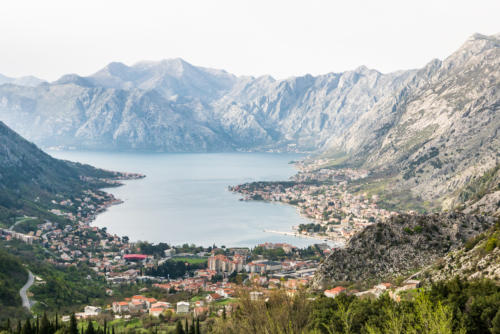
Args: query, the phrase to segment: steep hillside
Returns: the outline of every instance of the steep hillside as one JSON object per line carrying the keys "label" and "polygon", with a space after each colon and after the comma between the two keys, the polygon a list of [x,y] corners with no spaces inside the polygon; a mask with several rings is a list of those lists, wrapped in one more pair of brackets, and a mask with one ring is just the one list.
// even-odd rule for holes
{"label": "steep hillside", "polygon": [[320,288],[334,283],[347,281],[352,282],[405,275],[432,263],[450,251],[458,248],[464,244],[467,240],[491,227],[494,223],[494,219],[482,216],[472,216],[459,213],[444,213],[429,215],[400,215],[368,227],[350,240],[346,248],[337,250],[325,259],[318,270],[313,282],[313,287]]}
{"label": "steep hillside", "polygon": [[108,185],[107,181],[121,176],[121,174],[97,169],[87,165],[54,159],[7,127],[4,123],[0,122],[0,225],[6,225],[11,218],[24,215],[43,217],[50,217],[46,209],[51,206],[51,201],[56,197],[80,195],[83,190],[94,189]]}
{"label": "steep hillside", "polygon": [[429,281],[440,281],[450,279],[457,276],[468,280],[472,279],[487,278],[498,282],[500,279],[500,220],[495,225],[486,232],[480,234],[466,242],[464,246],[457,250],[451,252],[431,266],[418,274],[419,278]]}
{"label": "steep hillside", "polygon": [[343,136],[337,138],[331,143],[330,151],[346,154],[345,163],[394,174],[392,190],[409,189],[424,201],[441,202],[443,208],[451,208],[458,204],[457,198],[469,184],[499,164],[500,154],[500,35],[486,36],[475,34],[457,51],[442,62],[432,62],[424,69],[420,71],[426,74],[427,80],[413,82],[398,93],[390,104],[378,106],[362,116]]}

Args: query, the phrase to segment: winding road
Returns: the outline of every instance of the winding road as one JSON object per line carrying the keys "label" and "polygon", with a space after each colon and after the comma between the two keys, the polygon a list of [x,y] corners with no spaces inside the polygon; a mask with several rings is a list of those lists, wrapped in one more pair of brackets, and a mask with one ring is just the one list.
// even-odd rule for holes
{"label": "winding road", "polygon": [[30,311],[32,306],[30,301],[27,296],[27,292],[29,288],[33,285],[34,281],[34,276],[31,271],[28,270],[29,275],[28,280],[24,286],[20,289],[19,293],[22,299],[22,306],[26,308]]}

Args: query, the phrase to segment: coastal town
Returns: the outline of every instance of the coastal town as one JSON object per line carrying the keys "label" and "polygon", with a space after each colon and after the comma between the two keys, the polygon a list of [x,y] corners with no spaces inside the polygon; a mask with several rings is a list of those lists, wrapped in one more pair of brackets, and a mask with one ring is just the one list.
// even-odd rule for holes
{"label": "coastal town", "polygon": [[[290,297],[309,285],[322,260],[344,244],[351,237],[365,227],[395,213],[378,208],[376,196],[354,195],[347,192],[346,183],[368,176],[367,172],[352,170],[320,169],[316,170],[301,166],[300,171],[288,182],[259,182],[230,187],[231,191],[242,194],[245,200],[275,201],[297,206],[300,213],[310,219],[311,223],[294,227],[292,235],[317,239],[318,243],[302,249],[286,243],[264,243],[251,248],[184,245],[175,246],[162,243],[155,245],[144,242],[130,242],[128,237],[109,233],[106,229],[90,225],[98,214],[121,201],[100,190],[84,190],[82,195],[52,200],[50,212],[55,219],[41,219],[34,217],[19,217],[10,228],[0,230],[0,240],[16,240],[42,248],[47,255],[47,263],[66,268],[86,266],[92,271],[86,278],[97,282],[107,297],[84,306],[74,314],[77,319],[109,318],[127,322],[144,316],[172,320],[188,316],[203,320],[208,317],[232,313],[241,292],[247,293],[252,300],[266,299],[272,291],[284,290]],[[341,286],[324,290],[324,296],[334,298],[341,293],[375,297],[387,292],[396,300],[400,292],[416,285],[412,282],[398,286],[383,282],[372,288],[360,291]],[[45,284],[45,277],[35,272],[35,285]],[[129,174],[119,179],[145,177],[139,174]],[[108,184],[115,184],[119,180],[106,180]],[[63,315],[63,321],[69,321],[69,315]],[[29,296],[36,302],[36,294]]]}
{"label": "coastal town", "polygon": [[369,175],[367,171],[348,169],[330,169],[326,168],[314,169],[317,165],[309,166],[300,165],[300,172],[293,176],[290,181],[280,182],[253,182],[229,187],[229,190],[242,195],[242,200],[259,200],[283,203],[296,206],[301,215],[311,220],[312,223],[292,227],[293,232],[279,231],[270,231],[299,236],[310,237],[327,241],[332,241],[342,247],[352,236],[378,221],[384,220],[397,213],[381,208],[377,205],[378,195],[356,194],[349,192],[347,186],[349,182],[364,178]]}

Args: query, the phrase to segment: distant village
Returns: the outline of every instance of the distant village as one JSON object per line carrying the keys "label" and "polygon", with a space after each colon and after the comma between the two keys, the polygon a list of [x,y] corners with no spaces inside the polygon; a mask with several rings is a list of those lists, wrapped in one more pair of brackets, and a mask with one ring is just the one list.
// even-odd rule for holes
{"label": "distant village", "polygon": [[297,207],[301,215],[313,221],[315,223],[293,226],[293,232],[281,232],[285,234],[313,237],[313,238],[333,241],[343,245],[354,235],[373,223],[383,220],[397,213],[377,207],[378,195],[359,194],[354,195],[347,191],[347,182],[367,177],[369,172],[350,169],[330,169],[324,168],[316,170],[312,166],[305,167],[288,182],[255,182],[229,187],[230,190],[243,195],[243,200],[259,200],[280,202],[290,204]]}

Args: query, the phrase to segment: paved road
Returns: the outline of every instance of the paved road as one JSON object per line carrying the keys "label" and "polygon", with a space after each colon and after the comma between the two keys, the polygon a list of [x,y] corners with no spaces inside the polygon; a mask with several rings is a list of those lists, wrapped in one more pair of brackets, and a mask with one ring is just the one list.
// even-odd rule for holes
{"label": "paved road", "polygon": [[27,283],[20,289],[20,292],[19,292],[22,299],[22,305],[30,311],[31,307],[31,303],[27,296],[27,290],[31,287],[34,282],[34,276],[31,271],[28,270],[29,275]]}

